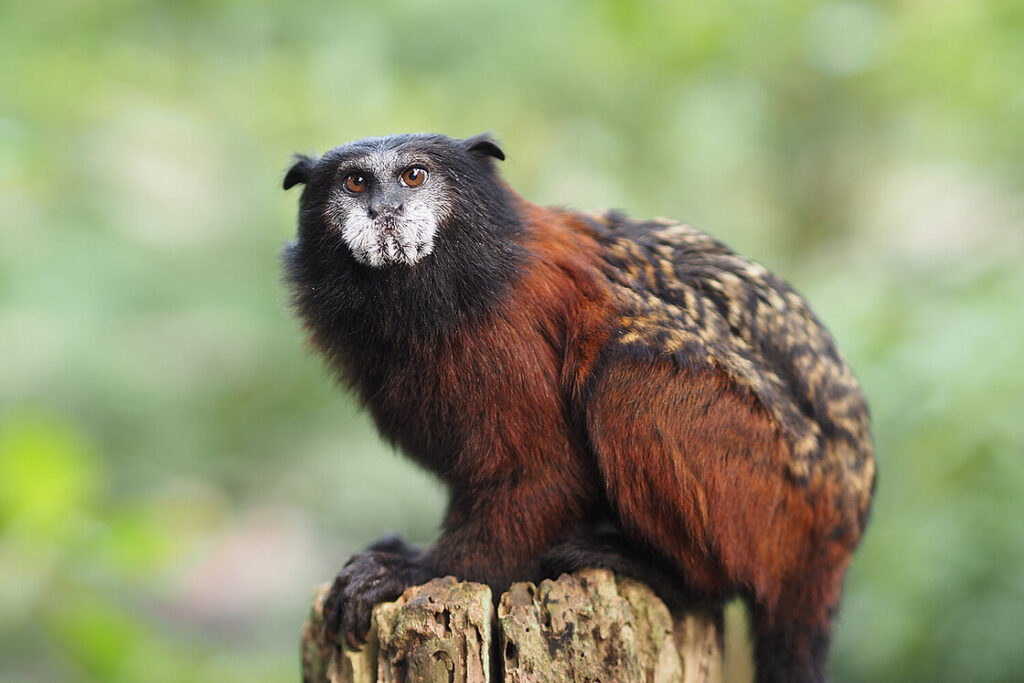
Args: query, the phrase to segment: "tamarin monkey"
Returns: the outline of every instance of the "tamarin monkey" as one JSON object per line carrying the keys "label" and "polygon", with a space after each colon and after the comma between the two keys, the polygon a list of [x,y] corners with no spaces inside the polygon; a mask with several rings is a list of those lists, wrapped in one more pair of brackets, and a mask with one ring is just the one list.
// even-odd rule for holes
{"label": "tamarin monkey", "polygon": [[421,133],[364,139],[335,148],[317,159],[298,155],[284,179],[284,189],[303,183],[297,237],[283,255],[295,307],[314,345],[370,412],[383,436],[446,483],[451,494],[440,539],[422,553],[392,537],[353,557],[340,572],[327,599],[327,626],[357,648],[366,636],[373,606],[433,577],[446,575],[486,583],[499,595],[514,580],[535,580],[553,571],[594,565],[635,572],[668,592],[711,604],[739,594],[750,606],[758,682],[826,681],[829,645],[843,578],[868,516],[875,476],[867,406],[850,368],[804,300],[786,282],[702,232],[671,220],[635,221],[615,212],[588,214],[534,205],[517,195],[495,172],[504,152],[488,134],[463,140]]}

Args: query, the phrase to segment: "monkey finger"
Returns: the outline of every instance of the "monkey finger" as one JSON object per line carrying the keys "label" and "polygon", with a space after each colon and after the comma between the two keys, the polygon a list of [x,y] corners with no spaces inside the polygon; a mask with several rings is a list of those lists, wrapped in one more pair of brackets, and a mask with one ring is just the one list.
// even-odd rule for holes
{"label": "monkey finger", "polygon": [[374,603],[366,600],[357,600],[349,604],[344,616],[343,627],[346,641],[352,649],[357,650],[365,643],[369,628]]}
{"label": "monkey finger", "polygon": [[326,635],[331,636],[338,633],[342,620],[346,599],[347,580],[340,575],[335,580],[332,586],[324,600],[323,605],[324,631]]}
{"label": "monkey finger", "polygon": [[355,632],[346,628],[345,631],[345,641],[349,649],[357,652],[361,650],[361,648],[365,641],[360,639]]}

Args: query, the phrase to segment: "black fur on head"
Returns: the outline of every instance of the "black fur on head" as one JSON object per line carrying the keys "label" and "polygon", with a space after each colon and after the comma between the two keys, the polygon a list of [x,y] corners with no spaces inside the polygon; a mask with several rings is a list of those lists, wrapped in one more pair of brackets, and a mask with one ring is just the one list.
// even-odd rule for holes
{"label": "black fur on head", "polygon": [[[397,342],[410,337],[439,333],[487,308],[517,275],[525,253],[519,242],[522,230],[513,196],[499,178],[492,161],[505,155],[487,134],[460,141],[431,133],[361,139],[331,150],[318,159],[299,155],[283,181],[285,188],[305,183],[300,205],[297,240],[288,245],[283,255],[296,309],[319,346],[330,354],[344,354],[346,348]],[[426,180],[412,187],[405,173],[416,167],[426,172]]]}

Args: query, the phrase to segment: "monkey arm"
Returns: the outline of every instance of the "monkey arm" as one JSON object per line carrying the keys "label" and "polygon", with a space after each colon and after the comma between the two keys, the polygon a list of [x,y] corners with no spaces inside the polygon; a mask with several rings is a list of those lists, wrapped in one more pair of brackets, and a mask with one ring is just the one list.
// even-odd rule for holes
{"label": "monkey arm", "polygon": [[475,489],[455,492],[451,501],[441,537],[426,554],[425,560],[437,574],[452,574],[460,578],[488,583],[497,595],[515,580],[533,579],[539,574],[540,558],[551,546],[568,537],[588,512],[589,503],[583,486],[566,473],[550,470],[503,479]]}
{"label": "monkey arm", "polygon": [[353,557],[339,573],[325,602],[325,622],[328,632],[341,632],[351,647],[357,648],[365,639],[374,605],[397,598],[406,588],[439,576],[453,575],[460,579],[487,583],[497,597],[515,580],[536,580],[540,574],[540,559],[547,549],[566,538],[585,516],[587,504],[582,483],[553,471],[540,471],[533,476],[514,474],[453,491],[441,536],[434,546],[420,554],[414,554],[408,545],[392,537],[376,542],[369,550]]}

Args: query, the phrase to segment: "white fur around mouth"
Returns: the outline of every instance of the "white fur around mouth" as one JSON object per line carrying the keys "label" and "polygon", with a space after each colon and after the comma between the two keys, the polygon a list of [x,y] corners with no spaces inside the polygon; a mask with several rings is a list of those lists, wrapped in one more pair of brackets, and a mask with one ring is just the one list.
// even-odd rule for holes
{"label": "white fur around mouth", "polygon": [[349,215],[342,228],[342,237],[358,261],[368,266],[379,267],[394,264],[413,265],[433,251],[433,244],[437,226],[433,212],[413,209],[398,217],[384,217],[373,219],[366,215]]}

